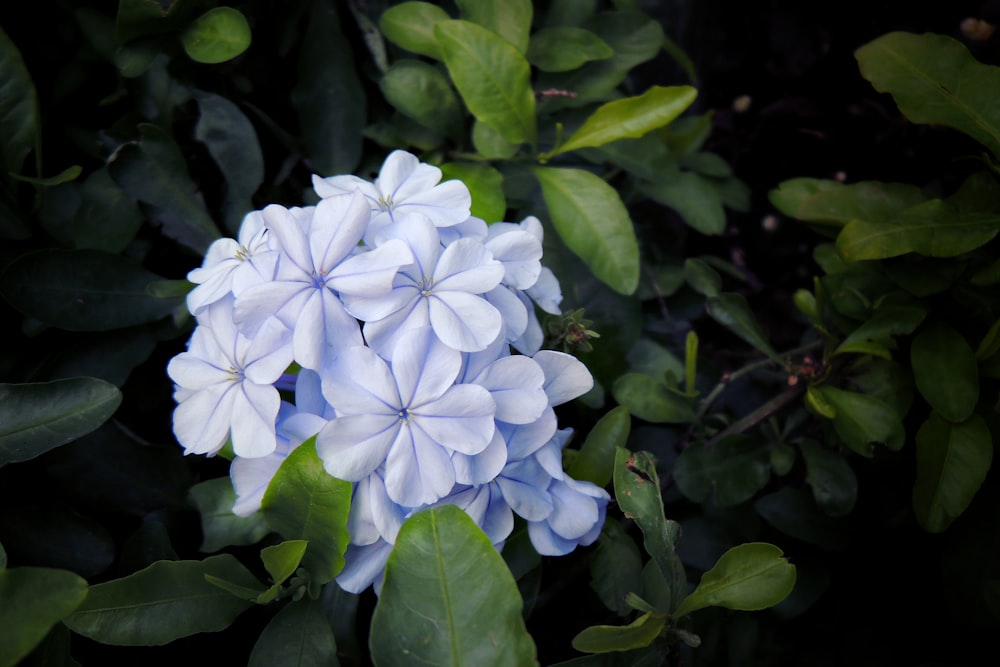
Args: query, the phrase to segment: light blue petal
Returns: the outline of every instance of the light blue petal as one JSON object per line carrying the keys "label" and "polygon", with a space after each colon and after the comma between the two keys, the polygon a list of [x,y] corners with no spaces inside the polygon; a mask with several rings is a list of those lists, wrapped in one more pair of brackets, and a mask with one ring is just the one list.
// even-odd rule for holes
{"label": "light blue petal", "polygon": [[473,455],[468,455],[453,451],[451,455],[455,471],[457,483],[478,486],[486,484],[498,476],[507,462],[507,447],[500,432],[496,430],[488,446],[482,451]]}
{"label": "light blue petal", "polygon": [[503,265],[494,259],[491,253],[478,239],[464,238],[454,242],[445,248],[434,268],[432,277],[434,290],[467,292],[471,294],[482,294],[499,285],[504,275]]}
{"label": "light blue petal", "polygon": [[406,331],[400,336],[393,350],[392,357],[392,370],[398,389],[402,405],[412,410],[419,410],[422,405],[437,400],[453,385],[461,366],[461,353],[446,346],[439,341],[428,326]]}
{"label": "light blue petal", "polygon": [[277,443],[275,430],[277,417],[281,401],[278,391],[271,385],[261,385],[248,381],[239,384],[240,389],[234,398],[231,418],[232,426],[232,443],[234,452],[239,456],[250,458],[265,456],[273,452]]}
{"label": "light blue petal", "polygon": [[413,408],[413,423],[434,442],[450,451],[456,451],[467,454],[476,454],[484,450],[491,441],[495,428],[494,420],[495,404],[488,391],[477,385],[454,385],[438,399]]}
{"label": "light blue petal", "polygon": [[532,357],[542,368],[545,374],[546,383],[544,388],[549,397],[550,405],[555,406],[565,403],[586,393],[592,388],[594,383],[593,378],[586,366],[574,356],[565,353],[552,350],[541,350]]}
{"label": "light blue petal", "polygon": [[530,358],[522,355],[514,355],[495,361],[476,377],[473,382],[487,389],[496,403],[496,420],[515,424],[528,424],[538,420],[548,406],[548,398],[543,388],[545,378],[541,367]]}
{"label": "light blue petal", "polygon": [[373,544],[361,546],[349,545],[345,553],[345,565],[336,579],[337,584],[345,591],[356,594],[360,594],[375,582],[383,577],[386,563],[391,552],[393,545],[383,541],[379,541]]}
{"label": "light blue petal", "polygon": [[413,508],[433,503],[449,494],[453,489],[455,482],[454,468],[446,451],[418,429],[405,427],[400,428],[386,460],[385,475],[386,492],[391,500],[404,507]]}
{"label": "light blue petal", "polygon": [[233,404],[238,390],[237,383],[226,382],[209,386],[202,390],[190,393],[173,411],[173,431],[180,444],[184,446],[186,454],[214,454],[219,451],[228,439],[230,433]]}
{"label": "light blue petal", "polygon": [[396,383],[388,366],[372,349],[360,345],[343,351],[325,368],[322,377],[322,392],[327,401],[332,405],[339,415],[363,415],[371,414],[386,415],[398,419],[398,413],[403,407],[398,394]]}
{"label": "light blue petal", "polygon": [[358,481],[369,475],[384,462],[400,428],[398,418],[369,415],[339,417],[329,422],[317,435],[316,444],[317,453],[323,461],[325,470],[336,478],[353,482]]}
{"label": "light blue petal", "polygon": [[427,299],[430,323],[438,337],[448,346],[461,351],[470,352],[482,350],[492,344],[503,329],[503,322],[499,311],[481,297],[464,292],[448,291],[435,292]]}

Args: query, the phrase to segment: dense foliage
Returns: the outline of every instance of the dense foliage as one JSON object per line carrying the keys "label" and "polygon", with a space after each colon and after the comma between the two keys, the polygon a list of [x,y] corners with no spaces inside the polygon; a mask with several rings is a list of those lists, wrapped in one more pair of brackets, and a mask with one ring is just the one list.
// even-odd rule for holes
{"label": "dense foliage", "polygon": [[[872,7],[865,28],[825,35],[851,68],[776,101],[762,110],[729,75],[753,64],[722,63],[703,38],[715,25],[727,37],[769,16],[769,37],[786,58],[772,73],[816,81],[801,62],[826,63],[804,17],[778,3],[749,17],[670,3],[582,0],[334,1],[95,0],[44,3],[0,14],[0,293],[7,345],[0,364],[0,665],[219,662],[226,664],[724,665],[979,664],[1000,619],[1000,500],[991,466],[1000,433],[999,70],[989,25],[961,7],[910,16]],[[453,420],[401,466],[386,440],[380,458],[368,453],[386,417],[403,432],[424,417]],[[255,376],[230,356],[211,379],[193,367],[218,356],[207,339],[226,331],[233,349],[261,352]],[[198,402],[234,379],[252,399],[231,416]],[[323,294],[325,314],[275,304],[278,283]],[[399,304],[437,299],[468,318],[412,317]],[[851,156],[821,140],[839,127],[854,132]],[[434,295],[437,258],[452,271],[450,292]],[[254,277],[218,277],[259,258]]]}

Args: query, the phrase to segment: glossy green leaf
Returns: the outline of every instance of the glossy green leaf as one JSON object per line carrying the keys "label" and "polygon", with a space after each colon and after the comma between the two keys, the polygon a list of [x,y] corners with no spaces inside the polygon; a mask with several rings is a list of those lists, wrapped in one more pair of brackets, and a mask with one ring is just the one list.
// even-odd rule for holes
{"label": "glossy green leaf", "polygon": [[842,519],[832,517],[820,511],[809,491],[785,486],[777,491],[761,497],[754,502],[754,507],[758,514],[776,529],[795,538],[828,550],[839,550],[845,547],[850,538],[849,525]]}
{"label": "glossy green leaf", "polygon": [[619,405],[602,416],[590,431],[568,471],[569,475],[575,479],[589,481],[601,487],[606,486],[613,478],[616,448],[625,447],[631,428],[631,415],[627,406]]}
{"label": "glossy green leaf", "polygon": [[381,16],[379,26],[386,39],[411,52],[441,60],[442,52],[434,33],[434,28],[438,23],[450,20],[450,16],[440,7],[429,2],[409,1],[388,8]]}
{"label": "glossy green leaf", "polygon": [[484,157],[491,159],[506,159],[515,156],[520,148],[519,144],[509,142],[495,129],[489,125],[475,119],[472,129],[472,142],[477,152]]}
{"label": "glossy green leaf", "polygon": [[533,170],[540,183],[544,199],[555,228],[568,248],[583,260],[597,278],[621,294],[628,295],[635,291],[639,277],[639,249],[631,219],[617,192],[601,178],[590,172],[578,169],[537,167]]}
{"label": "glossy green leaf", "polygon": [[677,385],[686,372],[685,362],[661,345],[647,338],[641,338],[633,346],[627,356],[630,370],[644,374],[671,385],[670,377],[674,379],[673,386]]}
{"label": "glossy green leaf", "polygon": [[226,476],[203,481],[191,487],[189,492],[191,501],[200,514],[203,539],[199,551],[210,553],[218,551],[227,546],[241,546],[255,544],[261,540],[269,533],[270,529],[259,512],[244,518],[233,513],[233,507],[236,501],[236,495],[230,478]]}
{"label": "glossy green leaf", "polygon": [[454,84],[469,110],[476,119],[493,127],[508,141],[515,144],[535,141],[535,99],[531,84],[530,65],[515,47],[497,34],[474,23],[461,20],[449,20],[435,24],[434,33],[441,49],[441,54]]}
{"label": "glossy green leaf", "polygon": [[735,293],[722,293],[717,296],[711,297],[706,301],[706,307],[708,314],[720,324],[724,326],[758,350],[779,364],[784,365],[782,361],[767,339],[761,327],[747,301],[742,295]]}
{"label": "glossy green leaf", "polygon": [[619,522],[608,519],[603,526],[591,564],[591,586],[606,607],[622,616],[628,615],[630,608],[626,603],[626,596],[641,590],[642,557],[634,540]]}
{"label": "glossy green leaf", "polygon": [[380,88],[387,101],[402,113],[422,124],[443,134],[454,136],[464,128],[464,110],[448,79],[440,69],[425,62],[413,59],[402,59],[395,62],[383,75],[379,82]]}
{"label": "glossy green leaf", "polygon": [[928,196],[919,188],[909,184],[868,181],[846,184],[837,181],[809,178],[795,178],[783,182],[769,193],[769,201],[779,210],[789,216],[807,222],[842,227],[853,220],[884,220],[927,200]]}
{"label": "glossy green leaf", "polygon": [[933,533],[943,532],[966,510],[985,480],[992,463],[993,441],[989,426],[978,414],[959,424],[950,423],[935,412],[921,426],[916,436],[917,471],[912,497],[914,511],[919,522],[926,531]]}
{"label": "glossy green leaf", "polygon": [[1000,214],[987,211],[960,211],[946,201],[934,199],[905,210],[893,217],[885,220],[853,220],[842,229],[837,238],[837,248],[847,261],[890,258],[912,252],[934,257],[954,257],[978,248],[991,240],[1000,230]]}
{"label": "glossy green leaf", "polygon": [[250,121],[237,105],[222,96],[207,92],[195,91],[194,96],[198,103],[199,117],[195,129],[195,138],[205,145],[226,180],[223,208],[225,228],[235,237],[245,215],[256,208],[252,197],[264,181],[264,163],[262,150],[255,129]]}
{"label": "glossy green leaf", "polygon": [[330,624],[327,620],[321,602],[307,597],[288,603],[267,625],[255,643],[247,667],[273,667],[277,665],[292,667],[338,667],[340,663],[338,658],[336,641]]}
{"label": "glossy green leaf", "polygon": [[367,111],[366,98],[354,61],[351,43],[344,34],[338,15],[338,5],[319,0],[313,0],[310,4],[304,35],[300,37],[297,80],[291,95],[291,101],[297,112],[306,156],[309,160],[311,169],[320,176],[351,173],[360,162]]}
{"label": "glossy green leaf", "polygon": [[303,540],[289,540],[278,544],[267,547],[261,550],[261,559],[274,584],[279,585],[288,579],[297,569],[306,551],[307,542]]}
{"label": "glossy green leaf", "polygon": [[529,36],[533,15],[533,0],[456,0],[462,19],[475,23],[499,35],[516,47],[523,54],[528,49]]}
{"label": "glossy green leaf", "polygon": [[302,564],[310,573],[312,580],[320,584],[330,582],[344,566],[344,555],[348,542],[347,519],[350,507],[352,484],[328,475],[315,450],[315,438],[311,438],[290,453],[276,473],[264,494],[261,511],[269,526],[287,540],[305,539],[309,543]]}
{"label": "glossy green leaf", "polygon": [[611,389],[615,399],[621,406],[625,406],[636,417],[652,423],[689,423],[695,421],[696,417],[691,400],[671,391],[663,382],[643,373],[626,373],[618,378]]}
{"label": "glossy green leaf", "polygon": [[222,6],[211,9],[200,16],[181,33],[181,42],[185,51],[189,57],[200,63],[213,64],[225,62],[238,56],[249,48],[252,37],[250,27],[244,15],[235,8]]}
{"label": "glossy green leaf", "polygon": [[850,386],[861,393],[873,396],[885,402],[899,415],[908,415],[914,396],[914,383],[911,371],[902,364],[871,356],[860,358],[850,365]]}
{"label": "glossy green leaf", "polygon": [[101,168],[91,173],[79,188],[80,204],[72,220],[71,234],[73,247],[80,249],[95,249],[117,254],[123,251],[134,239],[145,221],[136,201],[125,193],[112,178],[107,168]]}
{"label": "glossy green leaf", "polygon": [[582,28],[570,26],[557,26],[541,29],[531,35],[526,55],[529,62],[540,70],[550,72],[560,72],[573,70],[588,62],[612,57],[615,51],[594,33]]}
{"label": "glossy green leaf", "polygon": [[146,289],[149,284],[162,279],[126,257],[92,250],[64,250],[50,249],[25,255],[12,262],[0,278],[0,291],[9,303],[24,313],[50,326],[69,331],[106,331],[153,322],[168,316],[184,301],[180,298],[157,298],[149,295]]}
{"label": "glossy green leaf", "polygon": [[891,94],[902,112],[914,123],[939,125],[953,128],[968,135],[985,146],[996,156],[1000,156],[1000,113],[992,93],[1000,84],[1000,68],[985,65],[977,61],[960,41],[944,35],[890,32],[860,47],[855,53],[862,75],[880,92]]}
{"label": "glossy green leaf", "polygon": [[503,190],[503,175],[496,169],[488,164],[480,163],[462,163],[452,162],[440,165],[442,173],[442,181],[453,179],[461,180],[468,187],[472,197],[471,214],[485,221],[489,224],[505,220],[507,208],[506,201]]}
{"label": "glossy green leaf", "polygon": [[108,165],[109,172],[117,184],[130,196],[152,207],[151,218],[162,227],[164,234],[196,252],[204,254],[207,247],[222,234],[207,212],[188,171],[181,149],[170,136],[157,126],[143,123],[139,125],[140,141],[121,146],[113,155]]}
{"label": "glossy green leaf", "polygon": [[85,579],[69,571],[36,567],[20,567],[0,570],[0,666],[12,667],[31,652],[45,637],[52,627],[75,610],[87,595],[87,583]]}
{"label": "glossy green leaf", "polygon": [[169,33],[180,29],[186,21],[194,18],[190,13],[197,10],[196,3],[183,2],[179,0],[119,0],[115,24],[115,38],[120,45],[143,36]]}
{"label": "glossy green leaf", "polygon": [[847,516],[853,508],[857,499],[858,489],[857,477],[849,463],[838,453],[813,441],[804,441],[799,444],[806,466],[807,472],[806,482],[810,485],[817,506],[827,515],[835,517]]}
{"label": "glossy green leaf", "polygon": [[683,168],[714,179],[726,179],[732,176],[732,169],[726,161],[718,154],[706,151],[699,151],[683,155],[678,157],[678,164]]}
{"label": "glossy green leaf", "polygon": [[535,645],[522,619],[522,601],[515,582],[502,558],[485,535],[465,512],[451,504],[417,512],[403,523],[387,563],[384,584],[372,618],[369,644],[373,662],[380,667],[409,666],[416,664],[445,666],[537,665]]}
{"label": "glossy green leaf", "polygon": [[682,564],[676,553],[676,544],[679,538],[679,523],[665,518],[659,480],[654,459],[650,453],[643,451],[633,453],[624,448],[618,448],[616,452],[614,478],[615,499],[626,517],[634,520],[642,530],[645,549],[658,569],[666,588],[662,597],[670,599],[659,612],[672,613],[686,592],[686,575]]}
{"label": "glossy green leaf", "polygon": [[53,176],[47,177],[30,177],[11,173],[11,177],[16,181],[28,183],[40,187],[51,187],[76,180],[82,172],[82,167],[78,165],[74,165],[65,169],[61,172]]}
{"label": "glossy green leaf", "polygon": [[692,172],[677,171],[669,180],[665,179],[640,185],[640,190],[651,199],[673,209],[679,214],[686,224],[701,233],[708,235],[719,235],[725,230],[726,214],[720,196],[711,180]]}
{"label": "glossy green leaf", "polygon": [[652,59],[660,52],[664,42],[664,32],[661,24],[640,11],[605,11],[591,15],[579,26],[594,33],[615,51],[612,57],[588,63],[572,72],[544,72],[538,77],[537,86],[541,91],[552,88],[574,92],[576,96],[571,98],[556,97],[542,104],[547,107],[579,106],[598,100],[614,99],[616,89],[636,66]]}
{"label": "glossy green leaf", "polygon": [[39,108],[35,87],[18,48],[5,32],[0,28],[0,133],[4,138],[0,152],[4,171],[20,173],[26,158],[39,141]]}
{"label": "glossy green leaf", "polygon": [[159,561],[140,571],[126,577],[91,586],[83,604],[64,621],[74,632],[104,644],[135,646],[163,645],[179,638],[201,633],[223,630],[251,604],[207,581],[206,575],[247,587],[259,587],[259,581],[231,554],[220,554],[203,560]]}
{"label": "glossy green leaf", "polygon": [[568,139],[548,154],[552,156],[586,147],[598,147],[620,139],[641,137],[651,131],[666,125],[676,118],[692,104],[698,93],[692,86],[677,86],[667,87],[653,86],[640,96],[626,98],[607,103],[596,109]]}
{"label": "glossy green leaf", "polygon": [[707,297],[715,297],[719,295],[722,285],[722,278],[719,273],[703,260],[694,257],[685,259],[684,266],[684,276],[687,283],[697,292]]}
{"label": "glossy green leaf", "polygon": [[945,419],[952,422],[962,422],[971,415],[979,399],[979,379],[975,354],[965,338],[949,325],[942,322],[934,322],[922,329],[913,340],[911,347],[911,364],[917,389],[927,402]]}
{"label": "glossy green leaf", "polygon": [[624,626],[616,626],[602,625],[588,627],[576,635],[572,641],[573,648],[579,651],[587,653],[603,653],[615,651],[624,651],[648,646],[657,638],[665,626],[668,618],[663,613],[647,612],[628,625]]}
{"label": "glossy green leaf", "polygon": [[771,472],[770,449],[767,443],[742,436],[730,436],[711,446],[700,443],[694,443],[682,452],[674,465],[673,478],[679,490],[688,498],[699,503],[709,502],[713,505],[723,507],[737,505],[751,498],[769,482]]}
{"label": "glossy green leaf", "polygon": [[873,457],[875,443],[881,443],[891,450],[897,450],[903,446],[905,436],[901,419],[898,413],[886,402],[873,396],[844,390],[824,385],[810,387],[809,394],[828,407],[827,417],[831,410],[833,423],[837,433],[848,447],[865,457]]}
{"label": "glossy green leaf", "polygon": [[896,348],[894,337],[912,333],[923,320],[926,314],[926,308],[918,306],[885,306],[876,310],[871,318],[848,335],[833,352],[833,356],[846,353],[870,354],[891,360],[890,350]]}
{"label": "glossy green leaf", "polygon": [[681,604],[675,615],[679,617],[709,606],[718,606],[734,610],[755,611],[774,606],[786,598],[794,587],[796,579],[796,569],[783,554],[782,549],[770,544],[757,542],[740,545],[727,551],[713,568],[705,573],[697,587]]}
{"label": "glossy green leaf", "polygon": [[72,378],[43,383],[13,384],[0,384],[0,466],[34,458],[50,450],[78,439],[96,429],[114,414],[122,400],[122,394],[115,385],[93,378]]}

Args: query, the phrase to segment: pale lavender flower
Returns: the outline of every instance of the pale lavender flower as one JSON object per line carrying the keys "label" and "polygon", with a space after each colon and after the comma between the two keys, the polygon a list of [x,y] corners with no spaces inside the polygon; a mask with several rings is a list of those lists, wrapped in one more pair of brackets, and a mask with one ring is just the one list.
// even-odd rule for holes
{"label": "pale lavender flower", "polygon": [[197,285],[187,296],[187,305],[190,312],[195,315],[205,307],[230,294],[237,294],[248,286],[269,280],[273,277],[278,254],[270,248],[267,241],[268,234],[260,211],[253,211],[244,217],[238,233],[238,240],[227,238],[219,238],[208,247],[202,266],[189,272],[186,278]]}
{"label": "pale lavender flower", "polygon": [[439,339],[454,350],[475,351],[485,349],[500,333],[503,324],[501,314],[480,296],[498,285],[504,274],[503,267],[480,241],[474,238],[461,238],[445,247],[441,245],[437,231],[429,219],[419,214],[408,214],[386,228],[376,241],[379,249],[384,244],[403,241],[411,250],[415,261],[400,269],[394,280],[391,293],[381,296],[343,294],[344,301],[351,313],[365,322],[363,330],[367,343],[382,355],[388,357],[400,336],[408,330],[430,326]]}
{"label": "pale lavender flower", "polygon": [[[371,298],[388,292],[399,267],[413,261],[407,245],[399,241],[389,241],[370,252],[354,253],[368,222],[368,205],[362,196],[353,196],[322,200],[307,220],[300,219],[283,207],[272,204],[264,209],[263,216],[271,233],[273,245],[281,254],[274,280],[249,287],[241,293],[236,303],[235,318],[242,331],[251,336],[269,318],[276,317],[293,331],[293,348],[296,361],[303,367],[318,370],[327,356],[349,346],[362,344],[359,323],[345,309],[341,298],[349,294]],[[371,310],[378,313],[377,304]]]}
{"label": "pale lavender flower", "polygon": [[275,422],[280,406],[280,396],[273,384],[292,362],[290,333],[277,319],[266,322],[252,339],[240,333],[233,322],[231,296],[207,306],[193,333],[187,351],[175,356],[168,365],[167,372],[177,386],[175,397],[179,402],[173,414],[174,433],[188,454],[216,454],[230,437],[236,455],[248,457],[264,456],[274,451],[276,445]]}
{"label": "pale lavender flower", "polygon": [[396,150],[389,154],[383,164],[374,184],[351,174],[324,178],[314,175],[312,180],[315,192],[322,198],[337,197],[358,190],[364,195],[371,208],[371,222],[366,241],[370,241],[383,227],[396,219],[399,214],[417,212],[427,217],[438,227],[447,227],[464,222],[470,216],[471,198],[467,185],[458,180],[450,180],[440,184],[442,173],[438,167],[420,162],[417,157],[403,150]]}
{"label": "pale lavender flower", "polygon": [[400,337],[391,355],[391,366],[368,347],[353,347],[342,352],[323,370],[323,393],[338,414],[317,436],[317,449],[327,471],[333,476],[350,481],[361,481],[385,463],[384,481],[388,497],[398,504],[411,508],[431,503],[450,493],[455,483],[455,471],[450,456],[453,451],[473,456],[487,448],[494,434],[495,403],[486,388],[471,384],[454,384],[461,367],[460,353],[443,345],[427,327],[408,331]]}

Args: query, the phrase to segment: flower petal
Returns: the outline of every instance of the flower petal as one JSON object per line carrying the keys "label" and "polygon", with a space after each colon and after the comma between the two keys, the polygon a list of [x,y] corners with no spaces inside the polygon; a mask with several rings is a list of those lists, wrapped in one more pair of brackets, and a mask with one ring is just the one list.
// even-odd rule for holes
{"label": "flower petal", "polygon": [[316,445],[317,453],[323,461],[325,470],[331,475],[339,479],[354,482],[358,481],[369,475],[384,462],[399,430],[399,418],[373,415],[359,415],[339,417],[331,421],[317,434]]}

